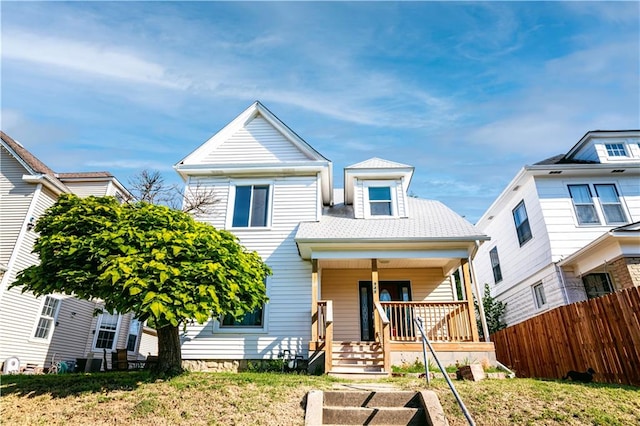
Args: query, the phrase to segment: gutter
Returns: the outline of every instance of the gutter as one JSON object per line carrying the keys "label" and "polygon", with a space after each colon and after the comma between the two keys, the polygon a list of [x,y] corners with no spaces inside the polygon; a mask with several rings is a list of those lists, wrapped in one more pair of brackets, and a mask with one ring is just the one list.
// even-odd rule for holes
{"label": "gutter", "polygon": [[40,174],[38,175],[23,175],[22,180],[29,183],[41,184],[55,193],[56,195],[60,195],[62,193],[68,193],[69,191],[67,187],[62,184],[56,179],[46,174]]}

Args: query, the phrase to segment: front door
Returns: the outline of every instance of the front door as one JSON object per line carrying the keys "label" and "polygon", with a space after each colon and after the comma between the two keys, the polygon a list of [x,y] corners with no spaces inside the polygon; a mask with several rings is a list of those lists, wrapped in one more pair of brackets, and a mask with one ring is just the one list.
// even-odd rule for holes
{"label": "front door", "polygon": [[[360,328],[362,341],[371,341],[375,340],[374,329],[374,312],[372,286],[371,281],[359,281]],[[381,281],[379,285],[381,301],[411,301],[410,285],[410,281]]]}

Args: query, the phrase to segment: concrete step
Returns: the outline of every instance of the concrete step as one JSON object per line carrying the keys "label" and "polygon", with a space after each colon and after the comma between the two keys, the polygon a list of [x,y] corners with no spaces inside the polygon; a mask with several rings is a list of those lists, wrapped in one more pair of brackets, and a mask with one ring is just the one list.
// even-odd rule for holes
{"label": "concrete step", "polygon": [[346,425],[410,425],[414,426],[427,424],[423,408],[388,407],[380,408],[358,407],[325,407],[323,409],[323,424]]}
{"label": "concrete step", "polygon": [[412,391],[391,391],[387,392],[371,391],[325,391],[323,395],[323,401],[325,406],[344,407],[397,407],[420,408],[421,404],[419,394]]}

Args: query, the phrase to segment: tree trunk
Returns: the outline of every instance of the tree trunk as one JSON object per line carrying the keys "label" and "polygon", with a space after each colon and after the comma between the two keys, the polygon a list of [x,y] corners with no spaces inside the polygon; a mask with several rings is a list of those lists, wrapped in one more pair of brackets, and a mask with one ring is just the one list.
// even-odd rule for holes
{"label": "tree trunk", "polygon": [[178,326],[167,325],[161,328],[157,329],[158,349],[158,361],[157,370],[159,373],[170,374],[178,374],[182,372],[181,351]]}

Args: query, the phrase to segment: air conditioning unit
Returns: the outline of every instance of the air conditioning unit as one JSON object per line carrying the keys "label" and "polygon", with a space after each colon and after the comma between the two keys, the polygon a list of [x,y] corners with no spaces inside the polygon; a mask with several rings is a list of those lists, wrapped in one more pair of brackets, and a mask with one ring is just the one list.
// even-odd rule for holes
{"label": "air conditioning unit", "polygon": [[18,358],[16,357],[8,357],[4,362],[3,370],[3,374],[8,374],[19,373],[20,371],[20,362]]}

